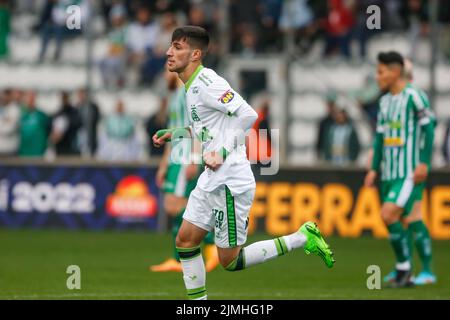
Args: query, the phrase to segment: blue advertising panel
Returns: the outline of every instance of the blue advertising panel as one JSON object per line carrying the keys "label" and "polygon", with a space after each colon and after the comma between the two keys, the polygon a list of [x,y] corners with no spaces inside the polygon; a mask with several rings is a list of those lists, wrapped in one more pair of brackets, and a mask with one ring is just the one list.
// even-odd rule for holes
{"label": "blue advertising panel", "polygon": [[38,228],[51,227],[61,227],[69,229],[80,229],[84,228],[93,230],[114,229],[156,229],[159,197],[159,191],[155,184],[155,168],[143,167],[108,167],[86,166],[82,167],[41,165],[0,165],[0,226],[13,228],[28,227]]}

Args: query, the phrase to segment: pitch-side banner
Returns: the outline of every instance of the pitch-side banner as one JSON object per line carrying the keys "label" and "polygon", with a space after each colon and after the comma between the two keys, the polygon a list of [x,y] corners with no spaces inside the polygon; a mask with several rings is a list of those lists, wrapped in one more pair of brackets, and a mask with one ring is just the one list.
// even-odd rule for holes
{"label": "pitch-side banner", "polygon": [[[157,228],[157,215],[160,210],[159,191],[155,184],[155,168],[143,167],[127,167],[27,165],[0,165],[0,226],[13,228],[28,227],[57,227],[71,229],[85,228],[94,230],[111,229],[142,229],[153,230]],[[365,171],[355,169],[347,170],[303,168],[281,169],[276,175],[262,176],[256,175],[257,185],[255,200],[250,213],[249,234],[259,230],[274,235],[279,235],[294,232],[306,220],[316,221],[325,235],[335,234],[344,237],[357,237],[363,234],[367,234],[382,238],[388,235],[380,216],[381,205],[377,189],[362,187]],[[422,206],[424,218],[434,239],[450,239],[450,171],[432,171],[423,196]]]}
{"label": "pitch-side banner", "polygon": [[[381,206],[378,189],[374,188],[364,188],[363,183],[365,172],[357,169],[339,170],[304,168],[281,170],[277,175],[269,176],[257,176],[257,187],[256,194],[250,217],[249,232],[253,232],[258,229],[265,229],[269,234],[280,235],[296,231],[303,222],[310,220],[317,222],[325,235],[336,234],[343,237],[357,237],[363,234],[370,234],[379,238],[387,237],[387,231],[380,217],[380,210]],[[450,239],[450,170],[438,170],[431,173],[427,183],[427,188],[423,195],[422,209],[426,223],[429,227],[432,237],[436,239]]]}
{"label": "pitch-side banner", "polygon": [[40,228],[45,227],[58,227],[70,229],[84,228],[98,230],[110,228],[121,229],[137,228],[156,229],[157,223],[158,204],[159,192],[155,184],[155,168],[97,167],[83,167],[32,165],[13,166],[9,165],[0,165],[0,226],[15,228],[24,227]]}

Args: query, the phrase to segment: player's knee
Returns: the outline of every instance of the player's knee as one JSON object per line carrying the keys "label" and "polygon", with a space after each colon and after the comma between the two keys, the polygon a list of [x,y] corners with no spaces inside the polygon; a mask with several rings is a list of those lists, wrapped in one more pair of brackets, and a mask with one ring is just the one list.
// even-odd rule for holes
{"label": "player's knee", "polygon": [[381,212],[381,215],[382,219],[386,225],[389,225],[394,223],[398,221],[398,218],[396,214],[390,210],[386,208],[383,208]]}
{"label": "player's knee", "polygon": [[232,260],[225,258],[219,256],[219,261],[221,265],[225,270],[230,271],[234,271],[227,268],[233,260]]}
{"label": "player's knee", "polygon": [[191,248],[197,246],[197,245],[188,235],[179,232],[176,237],[175,241],[176,247],[181,248]]}
{"label": "player's knee", "polygon": [[242,248],[236,256],[222,256],[222,258],[219,254],[219,259],[220,263],[225,270],[228,271],[238,271],[244,269],[244,264],[243,253]]}

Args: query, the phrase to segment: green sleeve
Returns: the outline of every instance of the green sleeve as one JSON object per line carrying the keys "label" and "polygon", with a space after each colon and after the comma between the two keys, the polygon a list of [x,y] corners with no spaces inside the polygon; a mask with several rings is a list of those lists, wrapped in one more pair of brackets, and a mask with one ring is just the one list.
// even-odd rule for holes
{"label": "green sleeve", "polygon": [[431,110],[429,101],[426,93],[421,90],[417,90],[418,94],[414,94],[413,97],[414,107],[418,122],[418,124],[421,128],[421,134],[420,141],[421,143],[419,153],[419,159],[420,163],[425,163],[430,169],[431,163],[431,158],[433,149],[434,135],[434,131],[436,120],[435,116],[432,110]]}
{"label": "green sleeve", "polygon": [[380,167],[382,157],[383,149],[383,134],[381,133],[376,133],[373,146],[373,157],[371,167],[371,169],[378,172]]}
{"label": "green sleeve", "polygon": [[159,138],[161,137],[168,132],[171,132],[172,136],[171,139],[166,139],[166,142],[170,142],[171,140],[183,138],[190,138],[191,136],[190,129],[187,127],[178,127],[180,128],[164,129],[158,130],[156,133],[157,137]]}
{"label": "green sleeve", "polygon": [[434,124],[431,120],[429,123],[421,127],[422,129],[422,135],[421,139],[423,139],[423,144],[421,148],[420,147],[419,158],[421,163],[425,163],[430,169],[431,165],[431,158],[433,149],[434,133]]}

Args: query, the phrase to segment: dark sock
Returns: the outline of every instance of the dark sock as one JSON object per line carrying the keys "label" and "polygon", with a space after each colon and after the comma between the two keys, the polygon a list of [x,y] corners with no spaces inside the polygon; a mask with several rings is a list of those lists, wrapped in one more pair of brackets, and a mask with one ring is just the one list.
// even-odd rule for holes
{"label": "dark sock", "polygon": [[419,254],[420,259],[422,263],[423,271],[431,272],[432,251],[431,244],[431,239],[427,228],[423,221],[417,221],[410,223],[408,228],[413,235],[415,246]]}
{"label": "dark sock", "polygon": [[392,245],[398,263],[402,263],[407,261],[410,259],[410,255],[408,245],[407,234],[400,222],[396,222],[387,226],[389,232],[391,245]]}

